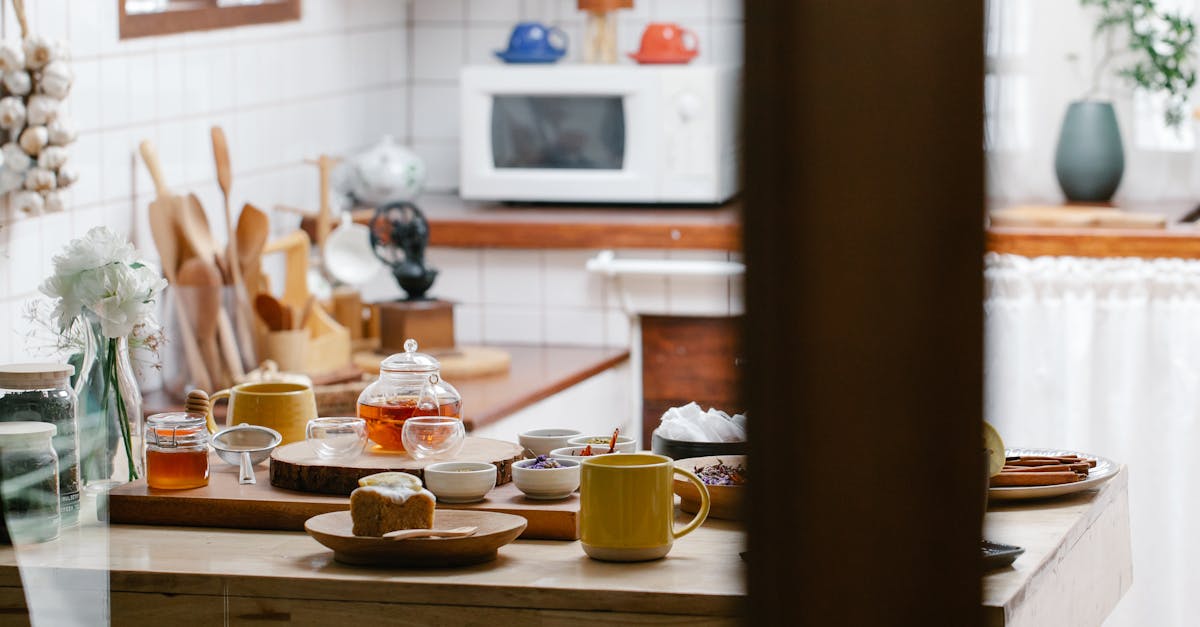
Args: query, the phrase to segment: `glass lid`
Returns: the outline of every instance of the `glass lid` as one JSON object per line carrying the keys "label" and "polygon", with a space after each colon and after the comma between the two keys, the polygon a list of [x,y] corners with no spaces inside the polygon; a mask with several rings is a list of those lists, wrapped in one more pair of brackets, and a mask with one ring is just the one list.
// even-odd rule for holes
{"label": "glass lid", "polygon": [[416,341],[410,338],[405,341],[404,346],[405,352],[394,354],[384,360],[381,364],[381,371],[392,372],[408,372],[417,373],[436,372],[440,370],[440,361],[428,354],[417,352],[418,345]]}

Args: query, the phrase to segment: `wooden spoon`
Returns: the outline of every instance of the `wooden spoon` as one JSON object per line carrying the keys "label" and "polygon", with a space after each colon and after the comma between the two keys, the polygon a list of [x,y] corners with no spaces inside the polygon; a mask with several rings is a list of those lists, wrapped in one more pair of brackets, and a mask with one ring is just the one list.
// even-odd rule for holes
{"label": "wooden spoon", "polygon": [[[154,146],[147,140],[141,143],[140,152],[155,182],[158,197],[150,204],[148,214],[151,234],[159,254],[164,275],[172,285],[178,285],[177,271],[180,256],[179,241],[175,218],[180,202],[179,197],[171,195],[162,176],[160,163]],[[179,294],[173,294],[171,298],[173,305],[173,313],[178,323],[179,340],[183,350],[186,365],[195,385],[205,389],[211,389],[211,379],[195,340],[192,327],[181,302]]]}
{"label": "wooden spoon", "polygon": [[269,236],[270,228],[269,219],[266,213],[251,204],[245,204],[238,219],[236,232],[238,261],[248,296],[262,291],[261,280],[261,258]]}
{"label": "wooden spoon", "polygon": [[[254,337],[250,299],[250,294],[243,281],[240,262],[236,224],[233,220],[231,206],[231,196],[232,174],[227,141],[222,128],[217,125],[210,129],[218,181],[223,193],[225,218],[227,229],[227,247],[225,257],[228,261],[228,272],[235,289],[235,320],[238,337],[242,345],[249,349],[253,344]],[[250,291],[257,292],[257,285],[253,285]]]}
{"label": "wooden spoon", "polygon": [[390,539],[399,540],[424,537],[440,537],[449,538],[470,536],[476,533],[478,527],[472,526],[441,530],[435,529],[410,529],[398,530],[385,533],[382,537]]}
{"label": "wooden spoon", "polygon": [[285,315],[284,306],[275,298],[269,294],[261,293],[256,296],[255,303],[255,308],[258,314],[266,324],[271,331],[277,331],[284,330]]}
{"label": "wooden spoon", "polygon": [[[200,349],[210,373],[222,373],[221,361],[218,355],[216,336],[219,317],[222,313],[221,304],[221,288],[223,284],[220,274],[214,266],[198,256],[185,261],[180,267],[178,275],[179,285],[200,288],[195,290],[196,297],[193,305],[197,326],[197,338]],[[221,376],[221,380],[226,382],[227,377]]]}

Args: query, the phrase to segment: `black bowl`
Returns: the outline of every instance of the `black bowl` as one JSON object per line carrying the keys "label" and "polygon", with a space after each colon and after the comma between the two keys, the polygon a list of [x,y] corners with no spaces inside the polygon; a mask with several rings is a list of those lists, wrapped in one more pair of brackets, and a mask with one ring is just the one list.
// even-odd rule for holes
{"label": "black bowl", "polygon": [[747,454],[747,442],[696,442],[668,439],[654,433],[652,437],[652,453],[664,455],[675,460],[697,457],[728,455],[742,455]]}

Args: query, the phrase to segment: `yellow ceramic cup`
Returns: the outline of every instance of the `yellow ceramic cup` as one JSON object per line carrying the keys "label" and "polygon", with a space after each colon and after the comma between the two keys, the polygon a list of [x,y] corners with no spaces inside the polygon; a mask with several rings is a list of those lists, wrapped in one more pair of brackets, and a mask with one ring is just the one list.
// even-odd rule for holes
{"label": "yellow ceramic cup", "polygon": [[[592,558],[610,561],[639,561],[657,559],[667,555],[674,541],[696,529],[706,519],[710,504],[708,489],[693,472],[675,467],[669,457],[651,454],[618,454],[587,458],[581,464],[581,541],[584,551]],[[694,518],[680,530],[675,530],[673,479],[675,474],[681,475],[696,485],[701,498],[700,508]]]}
{"label": "yellow ceramic cup", "polygon": [[210,411],[207,417],[209,431],[215,433],[219,428],[212,416],[211,410],[220,399],[228,398],[229,406],[226,418],[226,426],[243,423],[267,427],[278,431],[283,437],[282,443],[305,441],[305,432],[308,421],[317,417],[317,408],[312,387],[301,383],[268,382],[264,383],[244,383],[216,393],[210,397]]}

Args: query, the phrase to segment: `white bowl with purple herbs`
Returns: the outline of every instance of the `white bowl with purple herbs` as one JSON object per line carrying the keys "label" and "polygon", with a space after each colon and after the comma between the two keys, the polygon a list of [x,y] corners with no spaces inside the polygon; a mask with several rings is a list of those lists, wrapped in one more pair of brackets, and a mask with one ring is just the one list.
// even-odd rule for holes
{"label": "white bowl with purple herbs", "polygon": [[556,500],[569,497],[580,486],[580,462],[573,460],[551,458],[543,454],[535,458],[522,460],[513,464],[513,482],[528,498],[540,500]]}

